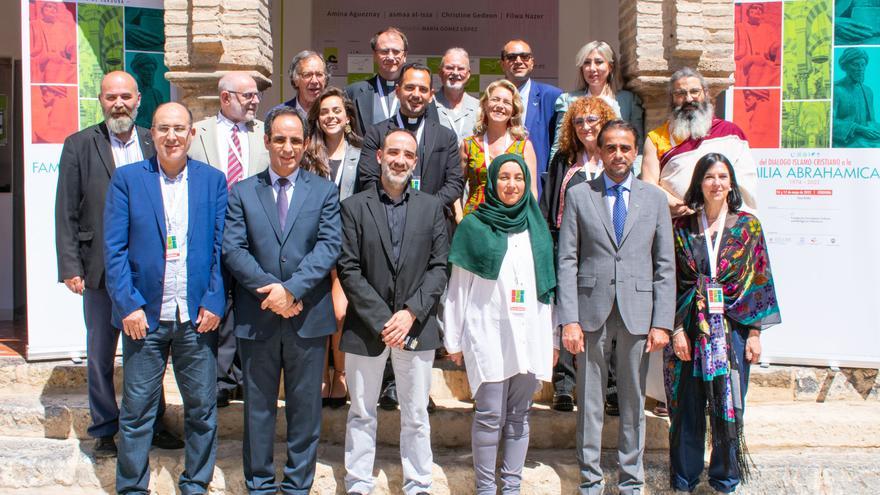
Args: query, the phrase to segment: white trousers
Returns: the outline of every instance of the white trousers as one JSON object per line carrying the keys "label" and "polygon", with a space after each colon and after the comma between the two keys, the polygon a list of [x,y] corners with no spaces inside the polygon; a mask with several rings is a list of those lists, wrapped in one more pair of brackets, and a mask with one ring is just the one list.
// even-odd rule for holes
{"label": "white trousers", "polygon": [[411,351],[387,348],[381,355],[374,357],[363,356],[350,353],[345,354],[346,377],[351,403],[347,419],[344,462],[346,470],[345,483],[347,492],[369,494],[374,486],[373,471],[376,447],[377,425],[377,403],[380,393],[384,368],[390,352],[400,407],[400,449],[404,481],[403,492],[408,495],[431,491],[433,460],[430,437],[430,422],[427,410],[435,350]]}

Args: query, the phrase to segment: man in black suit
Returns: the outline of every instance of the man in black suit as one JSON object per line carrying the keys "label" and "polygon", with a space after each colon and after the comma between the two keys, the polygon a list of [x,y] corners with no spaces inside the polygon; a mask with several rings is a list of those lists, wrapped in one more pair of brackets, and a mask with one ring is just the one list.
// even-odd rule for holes
{"label": "man in black suit", "polygon": [[[418,158],[411,176],[412,188],[437,196],[443,206],[450,238],[454,224],[453,203],[461,197],[463,188],[463,179],[456,134],[433,119],[427,118],[427,110],[433,101],[432,78],[430,69],[425,65],[413,63],[403,66],[395,92],[400,102],[400,111],[392,117],[368,129],[365,136],[358,168],[359,190],[366,190],[379,180],[380,172],[377,154],[383,138],[391,129],[404,128],[413,132],[417,139]],[[390,366],[386,370],[386,375],[380,401],[383,409],[393,410],[397,404],[393,373]]]}
{"label": "man in black suit", "polygon": [[[151,158],[155,153],[149,130],[134,124],[141,96],[134,78],[125,72],[110,72],[102,79],[99,100],[105,120],[71,135],[65,140],[60,160],[55,210],[56,248],[59,279],[71,292],[83,296],[83,310],[87,333],[88,396],[92,422],[87,432],[96,439],[94,453],[96,457],[111,457],[116,455],[114,436],[118,430],[119,413],[113,380],[113,370],[120,330],[111,326],[111,302],[105,287],[103,216],[106,194],[111,177],[117,167]],[[165,405],[163,396],[157,418],[153,444],[163,448],[183,448],[183,442],[164,429],[161,420]]]}
{"label": "man in black suit", "polygon": [[427,410],[434,352],[442,343],[436,315],[439,301],[447,282],[446,270],[448,241],[442,205],[438,198],[411,187],[411,176],[417,165],[418,156],[416,135],[407,129],[393,129],[386,134],[376,158],[381,164],[381,180],[342,202],[343,243],[337,271],[349,301],[340,346],[345,355],[351,405],[348,416],[345,442],[346,492],[368,494],[375,484],[372,474],[376,440],[376,405],[385,363],[390,357],[400,389],[401,423],[400,439],[405,493],[430,492],[432,460],[429,421]]}
{"label": "man in black suit", "polygon": [[[374,62],[378,69],[378,73],[369,79],[352,83],[345,88],[346,94],[357,106],[358,123],[362,132],[366,132],[370,127],[396,115],[399,104],[399,100],[395,92],[395,85],[402,72],[402,68],[406,62],[408,43],[405,33],[394,27],[389,27],[375,34],[371,40],[371,46]],[[428,118],[439,122],[439,116],[435,105],[430,105],[427,111]]]}

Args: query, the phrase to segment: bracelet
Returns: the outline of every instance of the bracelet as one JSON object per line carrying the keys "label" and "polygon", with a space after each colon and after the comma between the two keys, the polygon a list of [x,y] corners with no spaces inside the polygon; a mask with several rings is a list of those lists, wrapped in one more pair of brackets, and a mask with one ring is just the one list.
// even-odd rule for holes
{"label": "bracelet", "polygon": [[671,336],[674,337],[684,332],[684,331],[683,327],[679,327],[672,331]]}

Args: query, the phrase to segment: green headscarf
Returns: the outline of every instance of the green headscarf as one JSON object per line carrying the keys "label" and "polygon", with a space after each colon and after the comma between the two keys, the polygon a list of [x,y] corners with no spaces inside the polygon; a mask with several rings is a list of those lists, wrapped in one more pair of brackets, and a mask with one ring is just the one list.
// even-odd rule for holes
{"label": "green headscarf", "polygon": [[[523,158],[520,154],[507,153],[496,157],[488,168],[484,203],[480,204],[474,212],[466,216],[458,226],[454,235],[448,261],[485,279],[497,280],[508,245],[507,233],[518,233],[528,230],[535,270],[535,277],[538,300],[547,305],[552,301],[556,285],[555,268],[552,239],[545,220],[535,199],[530,192],[531,176]],[[521,199],[512,206],[505,205],[498,196],[496,183],[502,164],[514,162],[520,166],[525,178],[525,190]]]}

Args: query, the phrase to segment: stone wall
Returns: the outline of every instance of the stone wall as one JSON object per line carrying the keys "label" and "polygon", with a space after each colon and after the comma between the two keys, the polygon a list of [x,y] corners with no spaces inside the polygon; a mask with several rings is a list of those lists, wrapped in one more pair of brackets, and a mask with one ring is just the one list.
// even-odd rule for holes
{"label": "stone wall", "polygon": [[665,118],[668,106],[667,86],[669,77],[675,70],[688,65],[706,76],[713,97],[733,83],[732,75],[735,69],[734,56],[734,3],[728,0],[620,0],[619,31],[621,72],[628,88],[641,96],[646,109],[646,128],[651,129],[661,123]]}
{"label": "stone wall", "polygon": [[164,0],[166,45],[165,62],[169,70],[165,77],[180,90],[180,101],[192,110],[196,119],[216,113],[218,108],[217,82],[227,71],[238,70],[251,72],[261,90],[271,85],[273,51],[269,15],[269,0]]}

